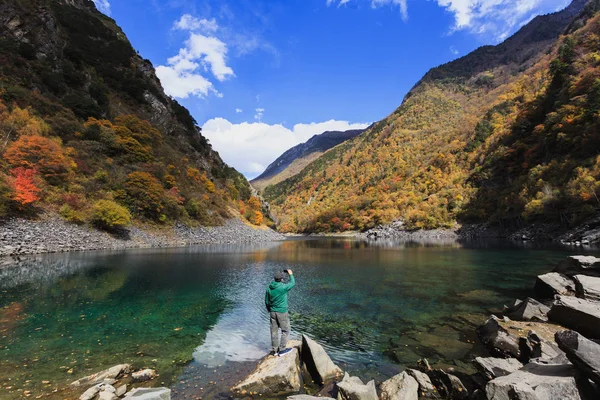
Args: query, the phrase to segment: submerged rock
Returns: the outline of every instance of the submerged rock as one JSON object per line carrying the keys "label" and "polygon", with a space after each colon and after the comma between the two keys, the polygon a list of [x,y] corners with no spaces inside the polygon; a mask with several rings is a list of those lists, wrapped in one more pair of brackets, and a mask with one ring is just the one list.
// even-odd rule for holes
{"label": "submerged rock", "polygon": [[146,381],[151,380],[158,376],[158,375],[155,370],[151,369],[145,369],[138,371],[131,374],[132,379],[137,382],[142,382]]}
{"label": "submerged rock", "polygon": [[301,388],[299,351],[295,346],[291,352],[282,357],[268,357],[262,360],[254,371],[245,379],[231,389],[236,396],[250,394],[272,397],[281,396],[298,393]]}
{"label": "submerged rock", "polygon": [[120,364],[99,372],[93,374],[79,379],[71,383],[71,386],[92,385],[97,384],[102,382],[106,379],[116,379],[124,374],[129,373],[131,366],[128,364]]}
{"label": "submerged rock", "polygon": [[376,392],[375,382],[372,380],[365,385],[358,377],[351,377],[346,373],[342,381],[337,384],[338,392],[337,400],[378,400],[377,391]]}
{"label": "submerged rock", "polygon": [[382,400],[418,400],[419,383],[405,371],[383,382],[380,387],[381,397]]}
{"label": "submerged rock", "polygon": [[578,333],[573,331],[563,331],[556,334],[556,341],[561,349],[565,352],[569,360],[580,370],[593,381],[600,385],[600,345],[592,341],[587,339]]}
{"label": "submerged rock", "polygon": [[573,329],[592,339],[600,339],[600,302],[595,302],[574,297],[558,296],[553,305],[548,315],[550,320],[560,324],[568,328]]}
{"label": "submerged rock", "polygon": [[302,359],[315,382],[322,385],[342,375],[343,371],[336,365],[333,362],[322,346],[307,336],[302,334]]}
{"label": "submerged rock", "polygon": [[560,295],[575,296],[575,282],[567,276],[556,272],[551,272],[537,277],[534,288],[536,295],[544,299],[552,299],[556,295]]}
{"label": "submerged rock", "polygon": [[494,379],[486,385],[487,400],[581,400],[582,398],[574,375],[575,371],[572,365],[545,365],[532,363],[527,365],[523,368],[508,375]]}
{"label": "submerged rock", "polygon": [[171,400],[171,390],[162,386],[161,388],[137,388],[127,393],[123,400]]}
{"label": "submerged rock", "polygon": [[575,275],[573,278],[575,282],[576,288],[576,293],[577,297],[582,298],[586,300],[596,301],[600,301],[600,277],[592,277],[584,275]]}
{"label": "submerged rock", "polygon": [[519,302],[507,310],[505,314],[510,318],[514,320],[525,321],[538,321],[547,322],[548,320],[547,314],[551,308],[531,298],[527,298],[526,300]]}
{"label": "submerged rock", "polygon": [[499,377],[508,375],[522,368],[523,364],[516,359],[512,358],[508,359],[491,357],[485,358],[481,357],[477,357],[474,362],[477,368],[489,381]]}

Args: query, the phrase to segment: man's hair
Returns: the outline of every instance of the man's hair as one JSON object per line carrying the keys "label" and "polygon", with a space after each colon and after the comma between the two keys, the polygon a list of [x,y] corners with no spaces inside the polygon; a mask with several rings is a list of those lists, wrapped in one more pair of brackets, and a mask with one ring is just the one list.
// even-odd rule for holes
{"label": "man's hair", "polygon": [[284,275],[282,271],[276,271],[274,275],[274,279],[276,282],[280,282],[283,281],[284,277]]}

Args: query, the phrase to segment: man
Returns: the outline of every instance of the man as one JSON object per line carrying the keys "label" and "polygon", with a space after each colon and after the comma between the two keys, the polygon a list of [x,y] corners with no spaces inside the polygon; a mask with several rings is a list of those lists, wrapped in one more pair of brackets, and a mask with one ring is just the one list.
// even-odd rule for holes
{"label": "man", "polygon": [[[274,280],[269,285],[266,291],[265,298],[265,303],[267,310],[270,314],[270,328],[272,347],[271,355],[278,356],[282,356],[291,352],[292,348],[286,348],[290,328],[290,324],[288,310],[288,291],[295,286],[295,281],[292,270],[288,269],[283,272],[279,271],[274,274]],[[285,271],[289,276],[289,283],[283,283],[284,275]],[[281,342],[279,339],[279,329],[281,329]]]}

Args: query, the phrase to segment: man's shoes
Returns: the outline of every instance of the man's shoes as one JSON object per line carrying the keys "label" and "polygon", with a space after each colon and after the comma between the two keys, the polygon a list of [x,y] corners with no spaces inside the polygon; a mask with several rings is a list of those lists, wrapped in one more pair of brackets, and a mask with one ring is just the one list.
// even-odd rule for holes
{"label": "man's shoes", "polygon": [[276,351],[271,351],[269,354],[269,356],[273,356],[276,357],[280,354]]}
{"label": "man's shoes", "polygon": [[286,348],[284,349],[279,351],[278,355],[280,356],[280,357],[292,352],[292,348]]}

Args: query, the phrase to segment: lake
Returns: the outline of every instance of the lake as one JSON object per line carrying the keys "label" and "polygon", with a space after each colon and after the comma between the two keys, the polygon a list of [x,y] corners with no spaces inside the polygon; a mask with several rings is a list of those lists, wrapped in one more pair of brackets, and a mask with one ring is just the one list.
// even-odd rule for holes
{"label": "lake", "polygon": [[[361,377],[383,379],[426,356],[431,362],[469,372],[469,359],[483,351],[477,344],[474,329],[492,311],[530,294],[535,275],[549,271],[552,265],[571,254],[600,254],[599,250],[496,242],[423,244],[394,242],[368,242],[345,239],[315,239],[245,245],[198,246],[182,248],[71,253],[0,259],[0,399],[19,399],[27,389],[33,397],[49,393],[80,377],[119,363],[130,363],[137,367],[155,368],[160,374],[158,381],[174,389],[173,397],[219,397],[235,379],[269,351],[268,315],[264,306],[264,290],[276,270],[293,268],[297,282],[289,297],[293,336],[306,333],[325,346],[334,360],[346,370]],[[73,394],[57,392],[55,398],[68,398]]]}

